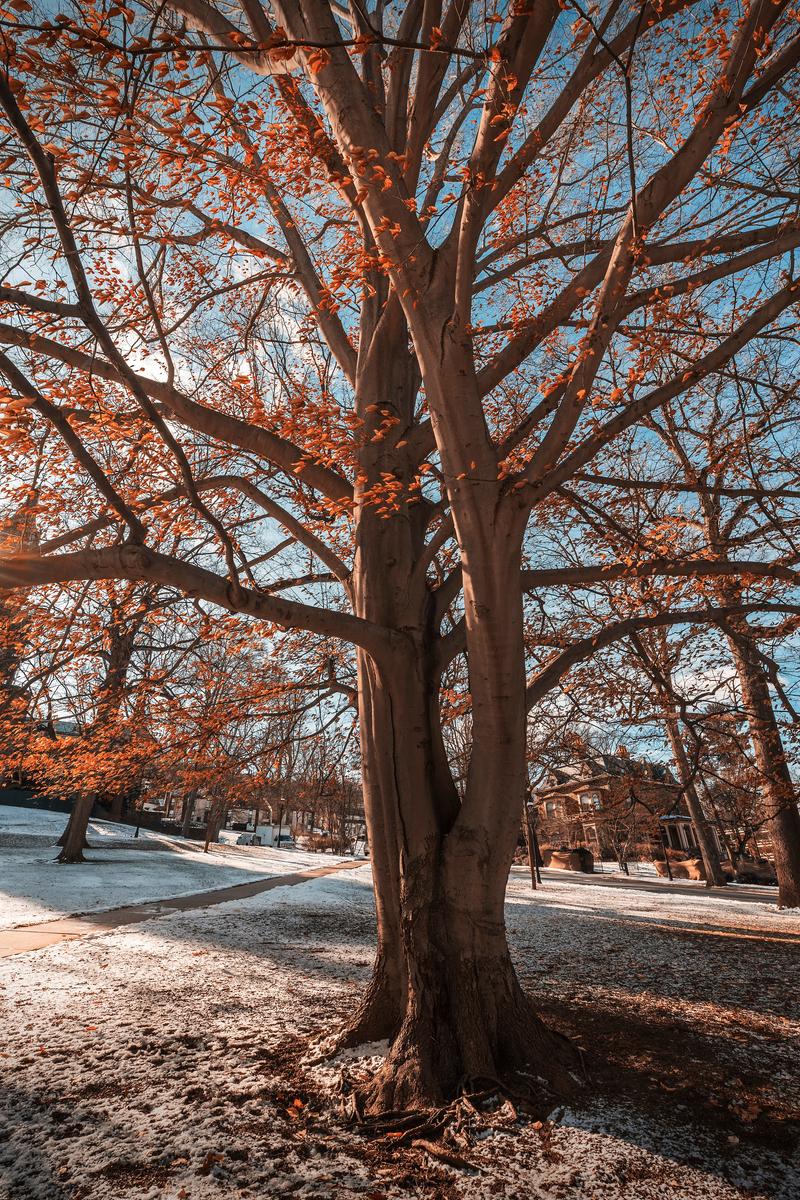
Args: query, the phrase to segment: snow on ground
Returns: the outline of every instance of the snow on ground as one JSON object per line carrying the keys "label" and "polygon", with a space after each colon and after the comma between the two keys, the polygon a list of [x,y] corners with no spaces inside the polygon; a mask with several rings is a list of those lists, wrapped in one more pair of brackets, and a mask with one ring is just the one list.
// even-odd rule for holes
{"label": "snow on ground", "polygon": [[[63,833],[67,820],[67,814],[36,808],[0,805],[0,846],[21,846],[33,844],[43,839],[56,839]],[[135,825],[93,819],[90,823],[90,832],[93,837],[114,840],[123,840],[134,837]],[[142,828],[139,838],[158,840],[163,836]]]}
{"label": "snow on ground", "polygon": [[94,820],[90,823],[88,840],[94,849],[87,851],[85,864],[57,865],[55,844],[67,821],[65,814],[0,805],[0,929],[48,921],[67,914],[88,912],[224,887],[342,861],[329,855],[294,850],[218,845],[204,855],[202,844],[142,830],[136,839],[134,826]]}
{"label": "snow on ground", "polygon": [[[644,861],[629,861],[627,864],[629,873],[627,877],[633,878],[646,877],[652,880],[660,878],[653,863]],[[613,875],[618,875],[622,878],[626,878],[625,872],[621,870],[616,862],[607,861],[597,858],[594,862],[594,870],[598,873]]]}
{"label": "snow on ground", "polygon": [[340,1064],[310,1065],[309,1042],[350,1011],[371,965],[374,942],[370,871],[365,867],[204,910],[186,912],[0,961],[0,1196],[5,1200],[244,1200],[277,1196],[375,1200],[663,1200],[796,1200],[800,1086],[800,918],[767,907],[700,895],[679,897],[549,881],[533,896],[521,871],[512,872],[507,919],[520,972],[546,1018],[584,1044],[588,1082],[569,1109],[543,1124],[492,1128],[461,1154],[462,1168],[445,1164],[424,1148],[365,1138],[338,1118],[330,1082],[360,1067],[352,1052]]}

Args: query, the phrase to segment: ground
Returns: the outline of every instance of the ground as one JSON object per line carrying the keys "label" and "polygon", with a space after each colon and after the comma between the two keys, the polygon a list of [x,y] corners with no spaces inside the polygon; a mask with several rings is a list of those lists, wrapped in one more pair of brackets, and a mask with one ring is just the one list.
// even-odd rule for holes
{"label": "ground", "polygon": [[243,900],[166,916],[105,934],[0,960],[0,1196],[5,1200],[241,1200],[278,1196],[348,1199],[509,1200],[661,1200],[665,1192],[682,1200],[796,1200],[800,1114],[800,918],[767,905],[690,892],[645,892],[550,877],[535,894],[523,869],[511,872],[507,915],[513,951],[524,983],[549,1021],[579,1040],[585,1051],[585,1079],[571,1108],[542,1123],[521,1123],[511,1105],[488,1119],[464,1110],[464,1138],[418,1146],[395,1138],[368,1138],[341,1115],[349,1083],[378,1060],[384,1046],[321,1062],[315,1040],[349,1012],[371,965],[374,933],[369,865]]}
{"label": "ground", "polygon": [[60,813],[0,805],[0,929],[48,921],[68,913],[86,912],[233,885],[341,860],[297,850],[219,845],[204,853],[202,843],[142,831],[137,839],[134,826],[91,820],[87,840],[97,849],[86,851],[87,862],[65,868],[55,862],[54,842],[63,831],[68,818]]}

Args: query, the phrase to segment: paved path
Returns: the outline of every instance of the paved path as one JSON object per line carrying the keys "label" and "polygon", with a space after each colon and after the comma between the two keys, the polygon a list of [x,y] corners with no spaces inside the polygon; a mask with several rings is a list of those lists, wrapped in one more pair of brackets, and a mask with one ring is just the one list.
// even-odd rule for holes
{"label": "paved path", "polygon": [[0,958],[36,950],[66,941],[101,935],[119,927],[148,920],[174,912],[207,907],[235,900],[244,899],[278,887],[294,885],[341,870],[362,867],[368,859],[349,862],[252,881],[219,889],[116,908],[99,912],[65,917],[50,921],[0,931]]}
{"label": "paved path", "polygon": [[641,878],[606,878],[600,873],[592,875],[543,867],[542,873],[544,882],[548,884],[552,882],[629,889],[654,893],[687,896],[695,895],[730,900],[777,905],[778,891],[776,887],[760,887],[752,884],[742,891],[737,885],[706,888],[704,884],[679,883]]}

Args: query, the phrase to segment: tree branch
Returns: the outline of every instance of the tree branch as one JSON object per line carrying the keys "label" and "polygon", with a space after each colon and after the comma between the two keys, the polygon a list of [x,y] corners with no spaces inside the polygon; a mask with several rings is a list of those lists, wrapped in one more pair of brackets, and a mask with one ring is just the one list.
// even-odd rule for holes
{"label": "tree branch", "polygon": [[387,628],[349,614],[278,598],[246,586],[233,587],[230,581],[206,569],[144,547],[129,545],[98,550],[88,549],[69,554],[50,556],[31,554],[4,555],[0,557],[0,588],[26,589],[78,580],[123,579],[152,582],[204,600],[233,613],[239,613],[270,622],[284,629],[302,629],[360,646],[376,657],[405,644],[402,636]]}
{"label": "tree branch", "polygon": [[722,622],[726,617],[754,612],[770,612],[800,614],[800,604],[756,603],[736,606],[686,610],[672,610],[658,614],[628,618],[614,622],[595,634],[580,640],[561,652],[557,657],[530,679],[526,691],[526,704],[528,710],[552,691],[571,668],[606,647],[638,630],[672,625]]}

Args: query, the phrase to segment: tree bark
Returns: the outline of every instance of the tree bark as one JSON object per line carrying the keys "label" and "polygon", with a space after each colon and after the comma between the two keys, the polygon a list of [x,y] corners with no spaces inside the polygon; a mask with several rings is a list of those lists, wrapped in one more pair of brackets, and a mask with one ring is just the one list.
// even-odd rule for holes
{"label": "tree bark", "polygon": [[[364,806],[373,872],[377,925],[377,951],[372,977],[361,1003],[339,1038],[341,1044],[350,1046],[394,1036],[402,1023],[406,994],[407,970],[401,931],[401,875],[408,852],[404,838],[409,825],[421,822],[435,828],[437,812],[446,810],[451,820],[458,803],[441,742],[439,723],[439,676],[434,662],[435,630],[432,598],[423,571],[417,569],[428,522],[424,503],[404,498],[394,510],[379,512],[373,496],[397,471],[397,455],[388,439],[379,435],[381,420],[396,419],[396,438],[401,438],[413,422],[420,374],[409,350],[407,325],[396,297],[381,303],[386,281],[377,277],[375,309],[366,314],[356,384],[356,403],[365,426],[359,452],[360,475],[354,492],[355,552],[351,580],[351,599],[356,615],[402,633],[406,651],[381,664],[363,650],[357,649],[359,726]],[[408,462],[408,483],[416,471],[413,455]]]}
{"label": "tree bark", "polygon": [[208,853],[210,844],[217,841],[220,831],[223,827],[227,811],[227,806],[222,798],[216,798],[211,807],[208,815],[205,834],[204,853]]}
{"label": "tree bark", "polygon": [[754,755],[761,778],[766,826],[772,838],[779,889],[779,904],[783,907],[800,907],[800,812],[765,674],[761,665],[754,640],[739,629],[728,636],[740,683],[742,696],[746,710]]}
{"label": "tree bark", "polygon": [[394,1036],[402,1021],[406,997],[407,971],[402,935],[401,869],[406,851],[406,823],[432,822],[437,806],[430,728],[430,712],[426,712],[424,653],[411,651],[386,674],[367,655],[359,654],[359,716],[362,752],[362,778],[365,814],[370,843],[377,921],[377,949],[372,978],[361,1003],[341,1037],[342,1045],[355,1045]]}
{"label": "tree bark", "polygon": [[117,789],[111,798],[109,806],[109,816],[112,821],[121,821],[124,814],[125,804],[125,794]]}
{"label": "tree bark", "polygon": [[[399,874],[399,929],[405,985],[403,1019],[384,1066],[364,1092],[365,1110],[374,1113],[442,1104],[481,1079],[530,1091],[528,1071],[551,1093],[569,1091],[569,1068],[578,1058],[571,1045],[541,1024],[517,981],[506,938],[503,903],[527,786],[524,630],[520,579],[522,541],[528,512],[504,497],[496,458],[476,403],[477,389],[468,331],[445,316],[411,328],[452,511],[461,564],[472,717],[472,749],[461,806],[440,744],[438,674],[428,669],[430,604],[409,621],[416,597],[407,595],[416,555],[411,552],[411,573],[397,553],[384,553],[365,575],[372,589],[387,578],[387,564],[400,563],[395,592],[406,597],[405,612],[374,617],[403,631],[415,650],[382,669],[381,689],[373,688],[371,709],[387,703],[391,740],[378,743],[387,757],[383,774],[389,785],[369,801],[368,816],[373,855],[387,855],[392,890]],[[399,843],[399,871],[391,862],[395,841]],[[379,836],[385,837],[385,848],[375,848]],[[404,526],[390,521],[398,536]],[[458,395],[457,417],[451,400]],[[386,823],[394,807],[394,824]]]}
{"label": "tree bark", "polygon": [[427,850],[405,866],[401,899],[403,945],[407,974],[406,1000],[403,1021],[385,1065],[366,1090],[366,1111],[375,1113],[444,1104],[464,1090],[473,1090],[487,1084],[530,1092],[530,1073],[545,1081],[548,1098],[571,1091],[570,1069],[575,1065],[575,1052],[566,1040],[544,1027],[521,988],[508,951],[503,912],[509,862],[492,854],[493,838],[455,827],[444,839],[433,839]]}
{"label": "tree bark", "polygon": [[[401,679],[399,662],[392,669],[384,687],[392,712],[392,741],[384,745],[396,780],[400,781],[397,830],[400,843],[399,910],[405,985],[403,1020],[384,1067],[365,1091],[365,1110],[374,1113],[440,1104],[484,1080],[530,1092],[530,1074],[544,1081],[548,1108],[554,1094],[569,1093],[576,1053],[567,1041],[545,1028],[521,990],[510,955],[504,924],[505,892],[526,794],[525,703],[522,603],[518,586],[519,548],[508,528],[500,524],[483,539],[487,561],[467,563],[465,584],[473,721],[473,744],[464,800],[460,807],[448,772],[449,791],[440,791],[436,732],[438,713],[424,670]],[[425,752],[415,757],[398,737],[406,729]]]}
{"label": "tree bark", "polygon": [[95,800],[94,793],[79,795],[76,799],[65,830],[58,842],[61,849],[56,861],[63,864],[73,864],[85,862],[83,851],[89,847],[87,836],[88,825]]}
{"label": "tree bark", "polygon": [[197,789],[191,789],[185,797],[182,815],[182,835],[184,838],[188,837],[195,805],[197,794]]}
{"label": "tree bark", "polygon": [[523,807],[522,823],[528,859],[532,890],[537,890],[537,878],[539,867],[535,835],[533,827],[533,818],[531,812],[533,806],[528,803],[526,798],[526,802]]}
{"label": "tree bark", "polygon": [[674,713],[665,711],[665,725],[681,785],[688,809],[696,834],[706,874],[706,886],[724,886],[728,881],[723,873],[713,836],[694,782],[692,770],[680,732],[678,720]]}

